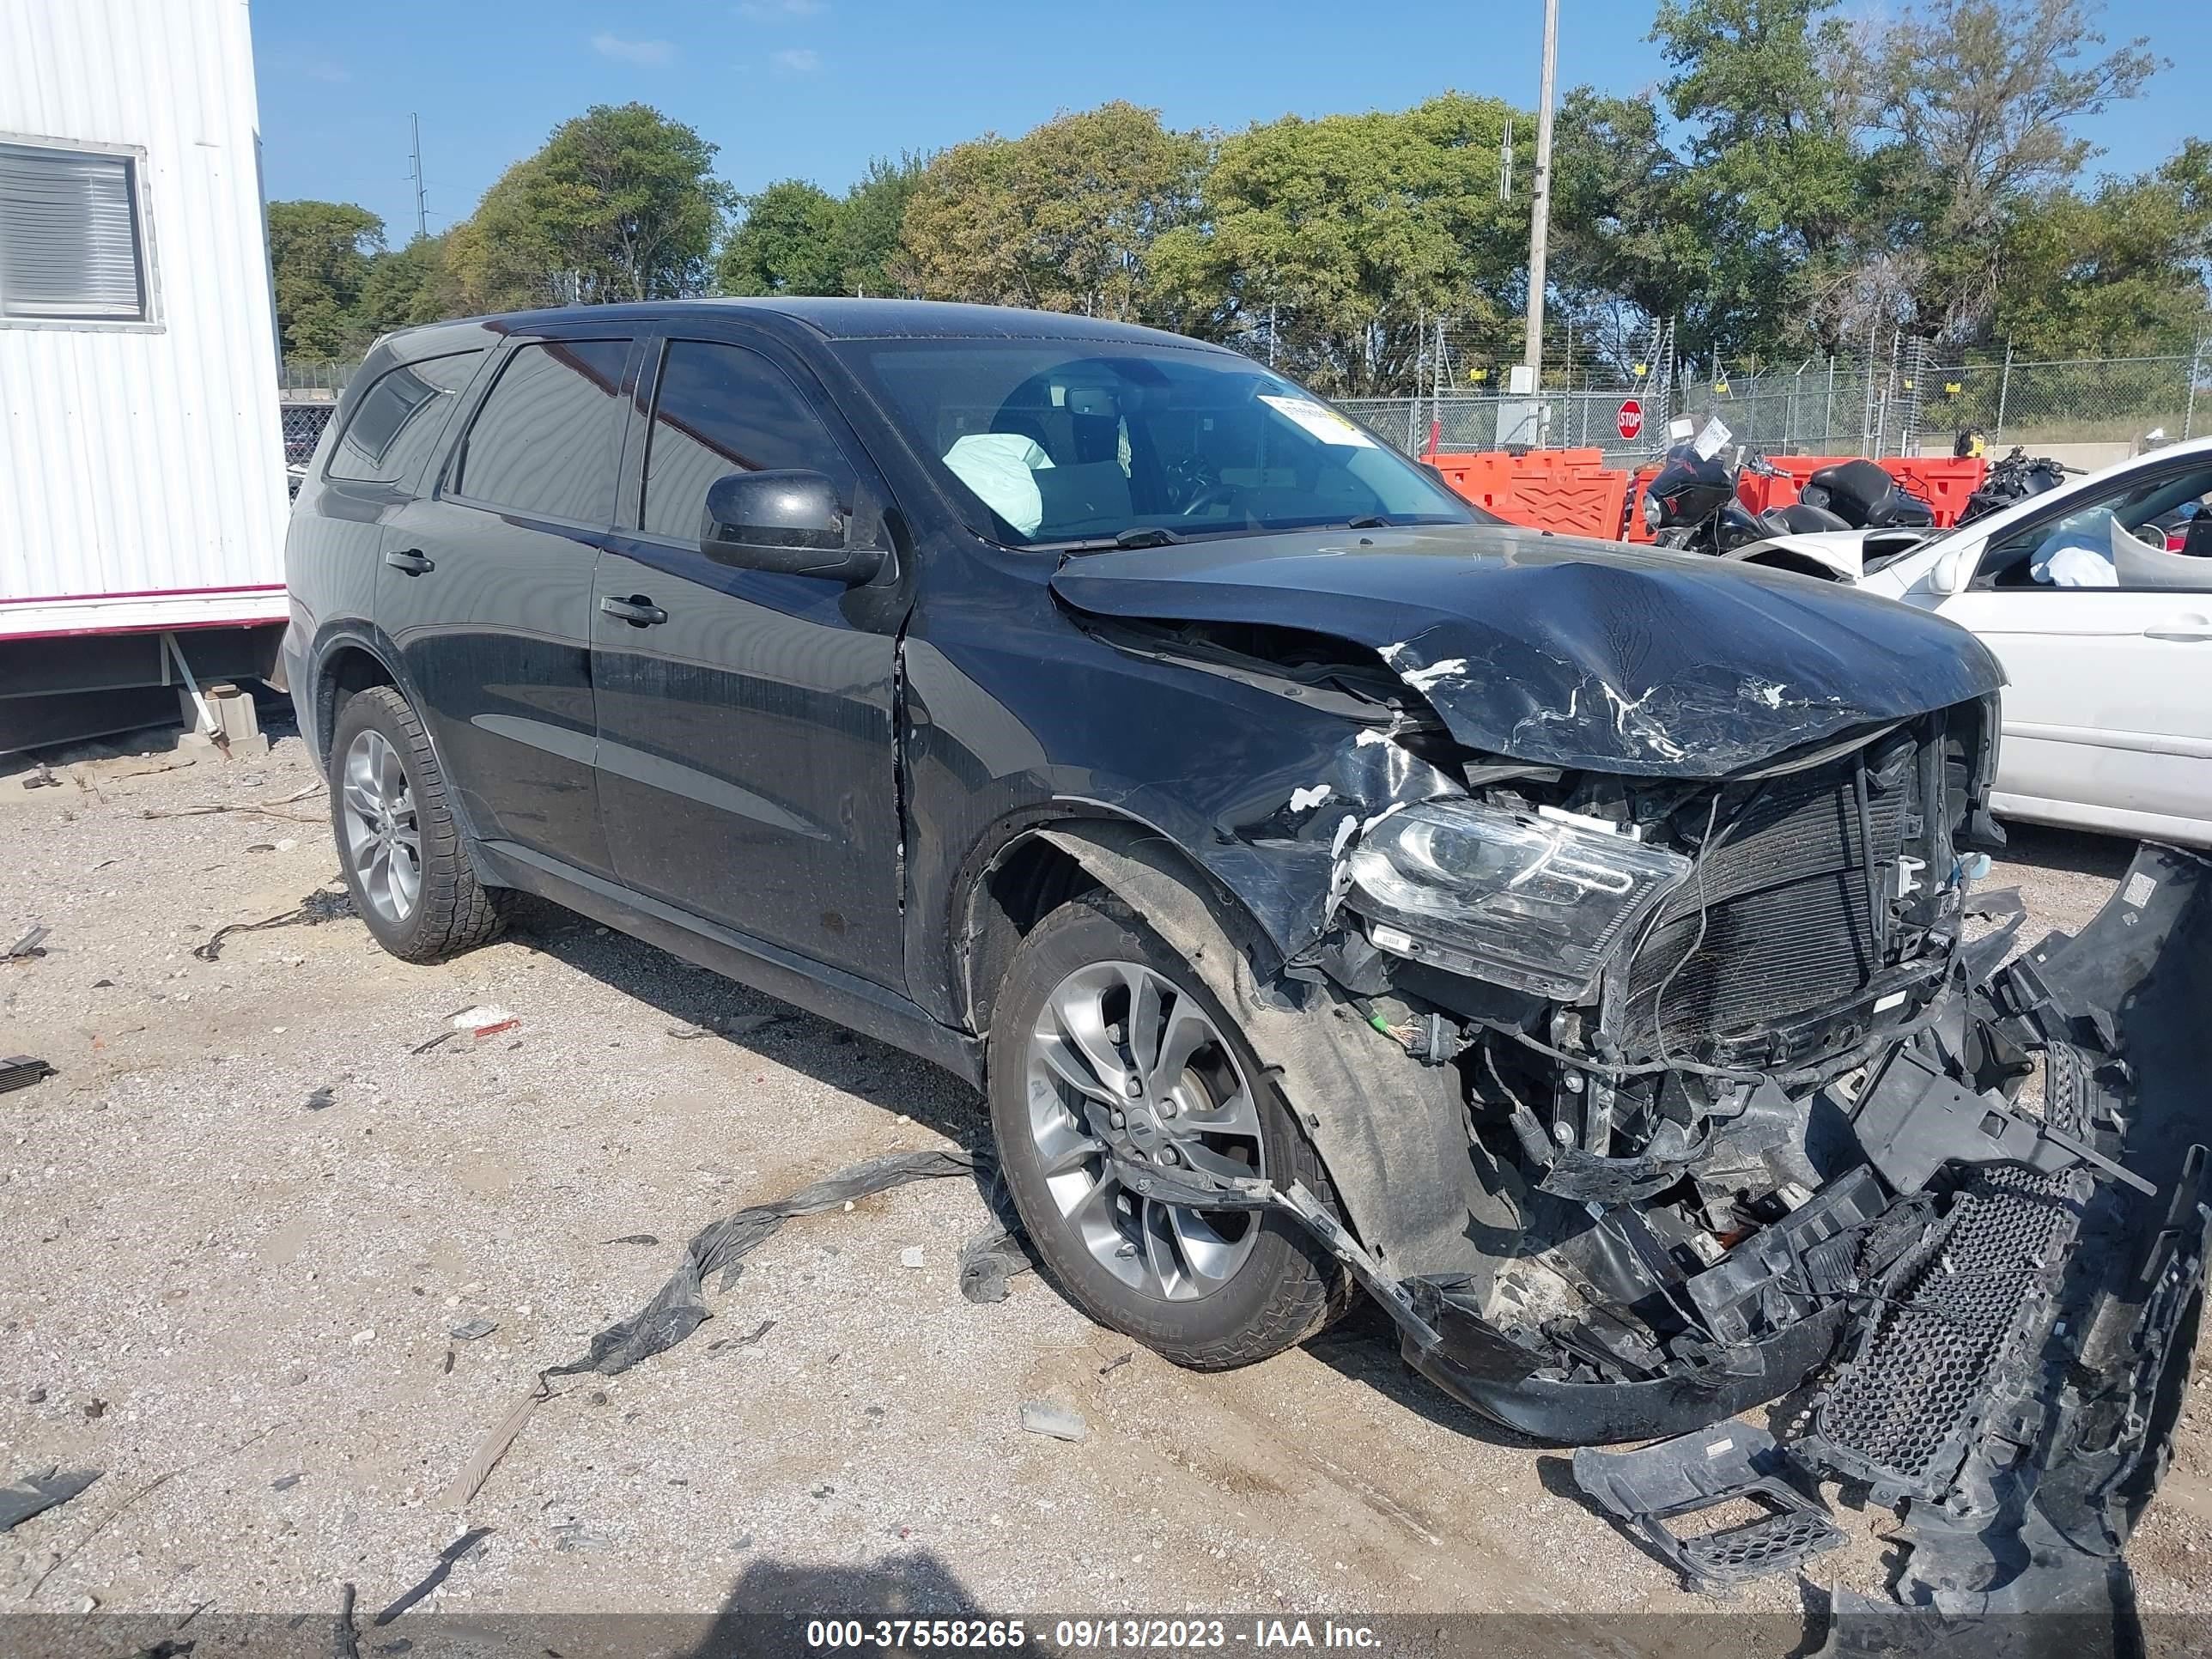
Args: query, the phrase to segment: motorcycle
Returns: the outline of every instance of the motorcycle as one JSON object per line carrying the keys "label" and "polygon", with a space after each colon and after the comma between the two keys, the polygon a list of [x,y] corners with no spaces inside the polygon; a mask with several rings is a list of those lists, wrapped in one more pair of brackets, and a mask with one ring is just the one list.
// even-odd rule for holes
{"label": "motorcycle", "polygon": [[2015,446],[2008,455],[1990,466],[1983,484],[1970,495],[1958,522],[1965,525],[2030,498],[2058,489],[2069,474],[2079,476],[2079,471],[2048,457],[2028,459],[2023,447]]}
{"label": "motorcycle", "polygon": [[1844,530],[1853,526],[1817,502],[1802,501],[1753,514],[1737,496],[1741,471],[1773,478],[1785,476],[1762,457],[1739,447],[1733,467],[1723,457],[1731,434],[1718,420],[1711,420],[1693,437],[1677,428],[1677,442],[1667,451],[1660,470],[1645,491],[1643,506],[1645,522],[1658,546],[1717,556],[1780,535]]}

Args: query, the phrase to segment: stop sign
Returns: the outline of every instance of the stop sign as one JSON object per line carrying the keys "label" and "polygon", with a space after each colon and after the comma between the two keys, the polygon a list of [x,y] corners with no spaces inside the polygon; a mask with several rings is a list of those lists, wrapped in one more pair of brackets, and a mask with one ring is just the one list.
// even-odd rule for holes
{"label": "stop sign", "polygon": [[1620,436],[1625,441],[1632,441],[1639,435],[1644,422],[1644,413],[1640,402],[1633,398],[1623,400],[1617,412],[1616,425]]}

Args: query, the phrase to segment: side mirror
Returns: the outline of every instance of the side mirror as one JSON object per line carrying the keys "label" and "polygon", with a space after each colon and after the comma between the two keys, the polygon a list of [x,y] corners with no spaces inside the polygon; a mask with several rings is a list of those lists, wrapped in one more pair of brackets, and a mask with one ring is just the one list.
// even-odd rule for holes
{"label": "side mirror", "polygon": [[1943,552],[1930,568],[1927,578],[1929,591],[1940,595],[1950,596],[1962,590],[1970,574],[1970,548],[1958,545]]}
{"label": "side mirror", "polygon": [[882,550],[851,548],[851,521],[829,477],[805,470],[765,470],[730,473],[715,481],[707,490],[708,526],[701,539],[703,556],[737,567],[841,580],[850,586],[867,580],[882,566]]}

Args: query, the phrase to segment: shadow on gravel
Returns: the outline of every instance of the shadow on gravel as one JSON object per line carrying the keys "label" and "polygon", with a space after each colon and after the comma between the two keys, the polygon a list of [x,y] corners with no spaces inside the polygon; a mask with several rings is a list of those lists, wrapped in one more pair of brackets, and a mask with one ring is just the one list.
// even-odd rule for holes
{"label": "shadow on gravel", "polygon": [[1395,1404],[1453,1432],[1503,1448],[1522,1450],[1540,1448],[1546,1443],[1492,1422],[1456,1401],[1411,1370],[1400,1357],[1397,1328],[1380,1304],[1362,1293],[1345,1317],[1304,1346],[1307,1353],[1346,1377],[1371,1388]]}
{"label": "shadow on gravel", "polygon": [[2003,823],[2008,842],[2002,852],[1992,855],[2000,862],[2116,880],[2124,874],[2139,843],[2132,838],[2015,822]]}
{"label": "shadow on gravel", "polygon": [[929,1551],[917,1551],[865,1564],[812,1565],[761,1559],[750,1565],[733,1584],[708,1633],[681,1659],[721,1659],[752,1654],[786,1656],[796,1651],[821,1650],[821,1645],[806,1644],[805,1621],[833,1619],[857,1622],[865,1634],[863,1651],[878,1651],[871,1636],[876,1622],[925,1619],[986,1620],[992,1617],[947,1565]]}

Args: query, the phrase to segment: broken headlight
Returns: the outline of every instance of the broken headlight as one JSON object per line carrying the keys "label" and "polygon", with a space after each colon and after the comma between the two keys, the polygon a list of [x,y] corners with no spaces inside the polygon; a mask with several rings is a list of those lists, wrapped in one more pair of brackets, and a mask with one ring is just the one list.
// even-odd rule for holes
{"label": "broken headlight", "polygon": [[1431,800],[1392,815],[1374,826],[1348,857],[1352,907],[1368,920],[1370,939],[1384,951],[1557,1000],[1583,1000],[1624,941],[1692,868],[1688,858],[1609,831],[1594,822],[1504,810],[1470,801]]}

